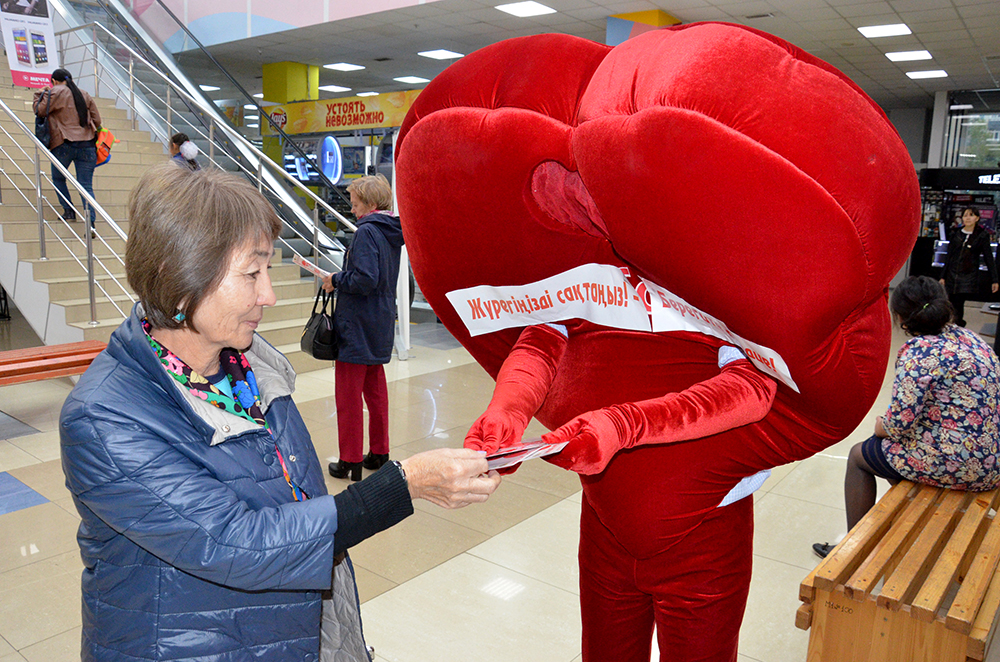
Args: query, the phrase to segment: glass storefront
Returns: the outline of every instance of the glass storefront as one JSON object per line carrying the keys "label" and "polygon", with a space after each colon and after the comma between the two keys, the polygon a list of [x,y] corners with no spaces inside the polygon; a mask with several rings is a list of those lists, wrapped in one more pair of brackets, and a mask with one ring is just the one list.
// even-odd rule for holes
{"label": "glass storefront", "polygon": [[949,93],[949,113],[946,127],[945,144],[942,167],[947,168],[995,168],[1000,166],[1000,90],[976,90],[974,91],[954,91]]}

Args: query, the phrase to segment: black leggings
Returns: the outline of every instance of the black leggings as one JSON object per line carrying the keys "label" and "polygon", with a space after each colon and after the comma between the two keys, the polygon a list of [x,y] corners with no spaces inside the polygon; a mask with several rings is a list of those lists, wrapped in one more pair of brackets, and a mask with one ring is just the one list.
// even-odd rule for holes
{"label": "black leggings", "polygon": [[955,311],[955,322],[958,326],[965,327],[967,322],[964,318],[964,310],[965,304],[971,295],[964,293],[949,293],[948,297]]}

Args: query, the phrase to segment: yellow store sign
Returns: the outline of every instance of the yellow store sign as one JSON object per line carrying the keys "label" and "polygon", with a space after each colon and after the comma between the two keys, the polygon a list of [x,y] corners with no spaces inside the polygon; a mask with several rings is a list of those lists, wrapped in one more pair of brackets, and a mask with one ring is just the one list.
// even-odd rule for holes
{"label": "yellow store sign", "polygon": [[[365,97],[348,97],[331,100],[322,100],[290,103],[266,108],[271,117],[282,130],[289,135],[378,128],[400,127],[420,89]],[[269,123],[261,127],[264,135],[275,135]]]}

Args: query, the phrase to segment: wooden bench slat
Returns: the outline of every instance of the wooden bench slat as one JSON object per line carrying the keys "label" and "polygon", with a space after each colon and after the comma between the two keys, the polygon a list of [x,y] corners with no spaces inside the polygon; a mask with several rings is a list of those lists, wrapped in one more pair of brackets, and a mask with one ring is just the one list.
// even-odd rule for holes
{"label": "wooden bench slat", "polygon": [[100,352],[90,352],[83,354],[78,354],[21,362],[0,366],[0,376],[27,374],[34,372],[43,372],[49,368],[70,367],[80,365],[88,365]]}
{"label": "wooden bench slat", "polygon": [[967,575],[947,614],[946,623],[948,628],[963,634],[969,634],[991,581],[1000,555],[1000,516],[991,521],[986,535],[978,550]]}
{"label": "wooden bench slat", "polygon": [[0,378],[0,386],[6,386],[18,384],[83,374],[90,365],[84,365],[82,366],[75,366],[68,368],[64,368],[57,370],[46,371]]}
{"label": "wooden bench slat", "polygon": [[990,492],[973,494],[959,522],[943,550],[939,554],[936,561],[923,586],[911,603],[911,614],[928,623],[934,619],[944,600],[951,584],[958,578],[960,570],[967,556],[972,556],[971,551],[979,546],[973,546],[974,541],[984,533],[989,521],[987,516],[991,507],[995,506],[1000,490]]}
{"label": "wooden bench slat", "polygon": [[100,353],[106,346],[105,342],[91,340],[81,342],[4,351],[0,352],[0,366],[37,359],[50,358],[90,352]]}
{"label": "wooden bench slat", "polygon": [[980,661],[984,660],[996,631],[997,615],[1000,610],[1000,579],[994,575],[969,634],[967,657]]}
{"label": "wooden bench slat", "polygon": [[845,593],[854,600],[863,600],[882,577],[901,560],[913,539],[917,536],[924,521],[931,516],[939,496],[939,491],[918,489],[916,495],[906,507],[900,517],[892,523],[892,528],[877,543],[870,554],[860,564],[849,580],[845,582]]}
{"label": "wooden bench slat", "polygon": [[897,514],[910,502],[908,496],[914,484],[908,481],[904,481],[889,491],[862,520],[858,523],[817,568],[812,576],[812,587],[832,591],[847,578],[853,575],[859,564],[885,535]]}
{"label": "wooden bench slat", "polygon": [[[920,589],[933,567],[934,561],[947,542],[958,521],[961,512],[972,498],[970,494],[962,491],[946,490],[943,496],[935,505],[930,516],[894,571],[889,574],[877,599],[878,605],[894,610],[899,610],[902,604],[913,597]],[[930,488],[935,492],[940,492],[935,488]]]}

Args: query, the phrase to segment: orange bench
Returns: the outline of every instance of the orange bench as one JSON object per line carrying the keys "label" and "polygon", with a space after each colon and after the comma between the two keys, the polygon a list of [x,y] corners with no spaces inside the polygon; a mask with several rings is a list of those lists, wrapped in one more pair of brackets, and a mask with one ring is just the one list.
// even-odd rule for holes
{"label": "orange bench", "polygon": [[82,374],[98,354],[105,349],[106,343],[99,341],[85,341],[80,342],[0,352],[0,386]]}
{"label": "orange bench", "polygon": [[810,630],[808,662],[897,661],[971,662],[997,658],[1000,646],[991,651],[1000,603],[1000,581],[995,574],[1000,556],[1000,518],[996,517],[1000,490],[976,494],[902,482],[892,488],[800,585],[802,603],[796,615],[796,627]]}

